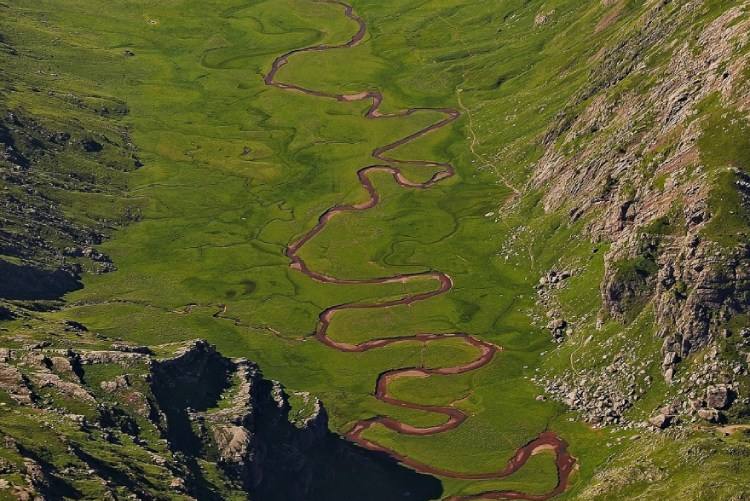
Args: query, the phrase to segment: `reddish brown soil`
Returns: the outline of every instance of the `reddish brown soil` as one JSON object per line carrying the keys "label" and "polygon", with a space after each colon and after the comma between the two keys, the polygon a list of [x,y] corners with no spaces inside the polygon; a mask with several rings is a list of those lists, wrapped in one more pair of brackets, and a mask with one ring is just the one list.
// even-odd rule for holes
{"label": "reddish brown soil", "polygon": [[[376,206],[381,199],[369,176],[373,172],[389,172],[399,186],[411,189],[426,189],[455,174],[452,164],[422,160],[398,160],[387,156],[390,151],[448,125],[461,115],[457,110],[449,108],[412,108],[390,113],[379,112],[383,97],[379,91],[367,91],[351,94],[337,94],[308,89],[299,85],[277,81],[276,74],[295,54],[353,47],[362,41],[366,33],[366,23],[353,10],[351,6],[336,0],[317,0],[322,2],[342,6],[345,16],[357,23],[359,29],[349,41],[336,45],[317,45],[290,51],[276,58],[265,78],[266,84],[280,89],[345,102],[370,100],[371,104],[364,116],[368,119],[390,119],[407,116],[421,111],[440,112],[446,117],[396,141],[374,149],[371,154],[379,163],[366,166],[356,171],[360,183],[369,196],[368,200],[358,204],[333,206],[321,214],[316,225],[287,247],[286,254],[291,261],[290,267],[319,282],[335,284],[381,284],[430,279],[436,281],[436,287],[428,292],[408,294],[400,298],[375,302],[352,302],[329,307],[320,313],[315,336],[321,343],[343,352],[363,352],[397,343],[418,342],[425,344],[448,339],[460,339],[478,350],[478,356],[466,364],[440,368],[408,367],[389,370],[379,375],[376,382],[375,395],[381,401],[396,406],[444,415],[446,419],[443,423],[429,427],[416,427],[386,416],[378,416],[357,422],[345,435],[348,439],[369,450],[383,452],[415,470],[444,477],[483,480],[507,477],[520,469],[535,452],[550,450],[555,453],[558,481],[554,490],[543,494],[531,494],[515,491],[491,491],[475,495],[451,497],[452,501],[479,499],[513,499],[546,500],[562,492],[567,488],[569,477],[575,466],[575,460],[567,451],[567,444],[554,433],[547,430],[519,449],[501,470],[482,473],[457,472],[427,465],[363,437],[364,432],[373,425],[381,425],[401,434],[425,436],[437,434],[456,428],[468,417],[465,412],[452,406],[426,405],[400,400],[389,395],[388,390],[389,383],[397,378],[460,374],[479,369],[490,363],[500,348],[495,345],[463,333],[434,334],[428,333],[376,339],[357,344],[336,341],[327,336],[329,325],[337,312],[348,309],[364,309],[387,308],[426,300],[450,291],[453,285],[451,277],[440,271],[396,275],[371,279],[348,279],[332,277],[310,269],[299,254],[301,248],[323,230],[330,220],[342,213],[368,210]],[[399,165],[421,166],[437,170],[426,182],[412,182],[400,170]]]}

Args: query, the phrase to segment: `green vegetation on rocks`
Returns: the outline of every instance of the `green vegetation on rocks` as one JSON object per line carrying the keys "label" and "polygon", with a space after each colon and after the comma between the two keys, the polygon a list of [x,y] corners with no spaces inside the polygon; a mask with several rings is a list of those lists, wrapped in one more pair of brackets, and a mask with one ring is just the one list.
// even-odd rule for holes
{"label": "green vegetation on rocks", "polygon": [[[398,380],[390,391],[403,401],[458,407],[470,417],[459,427],[434,436],[406,436],[376,425],[365,436],[435,467],[474,473],[501,469],[519,448],[547,429],[564,438],[578,465],[562,498],[666,497],[670,492],[698,499],[707,492],[747,495],[746,435],[718,438],[716,424],[705,420],[663,433],[643,424],[668,400],[687,401],[688,371],[714,362],[710,352],[726,324],[732,330],[732,362],[746,369],[732,378],[742,391],[729,416],[742,423],[748,382],[741,333],[747,320],[717,321],[699,335],[671,369],[686,380],[666,384],[662,348],[685,344],[661,334],[682,312],[726,310],[730,318],[747,305],[725,305],[726,297],[742,297],[742,282],[716,305],[700,298],[700,288],[681,239],[695,235],[729,249],[744,244],[749,225],[742,186],[748,166],[746,90],[748,9],[734,1],[636,2],[413,0],[353,1],[369,30],[357,47],[296,55],[279,72],[279,80],[326,92],[382,91],[384,113],[414,107],[452,107],[462,112],[457,122],[392,152],[394,158],[452,162],[457,175],[425,190],[404,190],[385,172],[371,176],[382,201],[372,210],[339,215],[301,251],[311,269],[332,276],[358,279],[440,270],[453,278],[453,290],[432,300],[380,310],[350,310],[335,316],[328,335],[347,343],[427,332],[463,332],[503,348],[488,365],[467,374]],[[309,45],[345,43],[357,28],[336,6],[307,0],[134,2],[91,0],[6,1],[0,4],[1,109],[51,132],[68,131],[68,147],[49,146],[22,185],[3,179],[3,200],[29,197],[35,210],[49,199],[62,223],[44,232],[46,254],[3,257],[3,266],[30,266],[48,273],[73,262],[84,287],[53,298],[0,296],[2,346],[24,349],[44,341],[44,349],[110,349],[113,342],[147,346],[162,358],[170,344],[203,337],[227,358],[245,357],[260,365],[265,376],[297,392],[289,400],[291,422],[304,422],[318,397],[325,405],[332,429],[344,435],[356,421],[385,415],[416,426],[433,426],[439,415],[384,404],[373,395],[378,375],[393,368],[453,366],[476,358],[476,352],[460,342],[394,344],[364,353],[340,353],[312,337],[321,310],[341,303],[391,300],[434,289],[433,280],[367,285],[320,284],[291,268],[284,248],[312,228],[327,207],[366,201],[356,170],[373,162],[371,150],[404,137],[440,119],[428,111],[388,120],[364,120],[369,102],[327,100],[264,85],[263,78],[278,55]],[[111,444],[100,429],[91,445],[72,419],[52,410],[99,419],[97,409],[51,391],[26,408],[1,390],[0,431],[31,453],[0,447],[0,455],[16,465],[1,476],[0,495],[34,487],[32,466],[23,466],[23,456],[42,466],[53,489],[58,479],[76,489],[61,495],[94,499],[145,492],[163,499],[185,497],[181,485],[164,479],[187,478],[186,489],[241,500],[244,492],[217,467],[215,443],[178,471],[154,464],[148,453],[172,454],[161,438],[181,439],[136,419],[147,447],[136,444],[126,430]],[[555,488],[553,455],[542,451],[506,480],[472,481],[442,478],[442,494],[425,487],[424,496],[457,496],[504,488],[539,494]],[[639,396],[621,407],[618,420],[585,423],[592,409],[571,379],[628,399],[630,372]],[[690,90],[681,101],[682,77],[715,52],[732,75]],[[117,367],[101,363],[84,372],[83,383],[97,400],[108,400],[100,385],[117,379]],[[621,318],[609,314],[624,306],[605,291],[630,286],[636,301]],[[94,245],[60,235],[73,226],[100,234]],[[63,451],[80,446],[99,480],[82,475],[82,462]],[[440,167],[403,168],[407,178],[424,183]],[[205,412],[223,412],[236,393],[234,384]],[[7,120],[0,142],[19,141],[20,128]],[[10,172],[24,161],[8,153],[2,164]],[[722,86],[723,96],[707,99],[701,93]],[[564,334],[555,344],[546,325]],[[673,278],[665,274],[667,263],[677,265]],[[196,422],[180,431],[195,434]]]}

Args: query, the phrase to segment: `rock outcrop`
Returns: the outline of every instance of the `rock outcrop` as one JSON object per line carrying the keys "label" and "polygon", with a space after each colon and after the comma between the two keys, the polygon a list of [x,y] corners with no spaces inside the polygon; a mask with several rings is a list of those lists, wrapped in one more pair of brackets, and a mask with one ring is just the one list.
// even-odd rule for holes
{"label": "rock outcrop", "polygon": [[[714,180],[700,143],[708,118],[694,119],[707,99],[716,98],[725,108],[745,108],[750,91],[739,76],[748,59],[747,55],[738,55],[737,48],[748,45],[750,25],[739,6],[728,10],[699,32],[695,44],[668,40],[673,31],[686,24],[701,2],[691,1],[678,4],[658,1],[643,18],[642,29],[630,35],[619,45],[601,55],[589,85],[581,89],[545,138],[546,152],[536,165],[534,183],[546,189],[544,203],[547,210],[567,209],[574,220],[597,213],[586,230],[592,239],[612,241],[601,287],[604,314],[626,320],[648,302],[653,302],[661,336],[665,339],[663,354],[672,360],[664,366],[666,375],[680,359],[709,344],[724,321],[750,308],[750,251],[745,244],[729,249],[703,235],[713,216],[710,201]],[[605,92],[629,76],[632,80],[654,78],[654,85],[621,92]],[[647,60],[657,51],[668,53],[668,63],[651,68]],[[734,188],[744,199],[748,184],[739,170]]]}
{"label": "rock outcrop", "polygon": [[[21,302],[34,310],[43,302],[53,306],[63,294],[81,288],[80,275],[85,272],[102,273],[113,271],[115,267],[110,258],[97,249],[114,227],[138,218],[136,209],[128,209],[125,215],[94,218],[70,205],[78,194],[106,194],[114,198],[124,193],[126,173],[136,168],[137,157],[135,148],[117,119],[128,112],[124,103],[112,101],[102,108],[93,109],[83,100],[74,107],[90,124],[92,114],[101,122],[99,129],[84,129],[79,120],[71,116],[61,120],[59,114],[52,119],[19,107],[11,108],[5,103],[0,103],[0,182],[4,188],[0,192],[0,279],[0,301]],[[49,99],[76,99],[74,94],[60,95],[50,90]]]}
{"label": "rock outcrop", "polygon": [[[61,350],[45,346],[3,350],[0,354],[0,387],[13,399],[14,409],[28,414],[34,422],[53,430],[67,430],[59,435],[71,465],[79,463],[89,478],[100,479],[105,493],[115,487],[143,498],[158,498],[166,493],[185,499],[223,499],[229,497],[247,497],[260,500],[289,499],[429,499],[441,494],[440,482],[402,467],[389,458],[358,448],[328,430],[328,417],[322,402],[308,393],[287,391],[280,383],[265,379],[257,365],[246,359],[225,357],[206,341],[195,341],[157,347],[159,353],[172,352],[169,356],[157,357],[120,342],[113,350]],[[0,483],[32,498],[52,492],[76,491],[74,466],[60,472],[54,463],[40,461],[54,445],[5,435],[7,446],[19,456],[19,463],[0,472]],[[164,473],[146,481],[126,466],[144,455]],[[123,456],[116,464],[101,459],[101,450],[113,447]],[[24,485],[3,475],[26,472]],[[341,476],[357,477],[358,482],[341,482]],[[85,440],[75,438],[82,433]]]}
{"label": "rock outcrop", "polygon": [[[706,15],[705,2],[694,0],[683,2],[654,2],[645,7],[639,22],[620,32],[620,41],[596,54],[589,80],[576,92],[542,138],[544,153],[534,166],[531,186],[542,190],[545,211],[567,213],[572,224],[581,221],[591,242],[608,244],[600,287],[601,307],[596,324],[585,328],[595,331],[612,319],[627,328],[645,313],[662,350],[649,359],[628,360],[628,353],[617,352],[614,361],[589,362],[592,367],[536,378],[550,394],[581,413],[587,421],[597,424],[643,425],[661,429],[698,420],[720,422],[742,412],[748,389],[737,382],[747,374],[749,348],[743,339],[741,326],[750,310],[750,247],[747,242],[750,200],[749,157],[744,152],[750,151],[750,89],[745,76],[750,65],[750,22],[742,5],[730,6],[701,25],[691,22],[697,14]],[[564,341],[569,319],[558,308],[547,275],[538,288],[540,310],[555,310],[547,326],[556,342]],[[629,412],[651,385],[651,363],[657,365],[667,386],[662,404],[628,419]],[[712,144],[734,144],[718,150]],[[607,340],[599,340],[599,348],[606,348]]]}

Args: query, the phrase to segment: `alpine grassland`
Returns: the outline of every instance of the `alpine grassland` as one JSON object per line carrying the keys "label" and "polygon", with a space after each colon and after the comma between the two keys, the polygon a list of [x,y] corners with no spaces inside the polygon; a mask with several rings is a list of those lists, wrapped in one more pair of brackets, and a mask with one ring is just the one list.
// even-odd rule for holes
{"label": "alpine grassland", "polygon": [[[419,109],[394,118],[367,120],[371,101],[328,99],[266,85],[264,80],[277,56],[302,47],[345,44],[359,28],[339,4],[307,0],[37,0],[0,2],[0,32],[18,46],[38,46],[39,58],[10,58],[8,69],[24,79],[2,95],[8,103],[52,117],[75,113],[74,108],[50,103],[38,89],[50,89],[88,101],[125,102],[128,109],[118,119],[137,148],[141,165],[111,181],[123,184],[119,194],[71,195],[67,210],[72,218],[110,219],[111,237],[98,246],[117,266],[116,272],[83,275],[83,288],[67,293],[60,308],[1,323],[6,337],[21,336],[50,323],[76,321],[104,339],[154,346],[202,337],[227,356],[253,359],[269,378],[322,399],[334,431],[344,435],[359,421],[383,415],[416,427],[440,426],[446,416],[383,402],[376,394],[378,375],[394,369],[451,367],[470,363],[480,355],[478,348],[452,336],[431,343],[415,339],[361,352],[340,352],[314,337],[321,312],[338,304],[392,302],[436,289],[435,279],[421,273],[441,271],[452,278],[452,289],[429,299],[381,308],[342,309],[330,322],[328,338],[349,344],[428,333],[464,333],[500,348],[490,363],[465,373],[393,379],[388,390],[390,397],[422,405],[455,407],[468,417],[459,427],[428,436],[408,435],[375,423],[362,437],[430,467],[471,475],[502,470],[518,450],[544,432],[555,432],[577,463],[561,499],[586,495],[596,472],[620,462],[624,473],[644,455],[689,482],[698,466],[676,465],[658,445],[646,446],[631,429],[591,427],[560,403],[544,398],[534,376],[598,364],[611,349],[659,351],[651,307],[640,304],[626,324],[607,317],[595,331],[607,243],[593,241],[581,231],[587,220],[571,221],[567,210],[545,210],[540,189],[531,185],[532,167],[543,154],[541,138],[591,76],[598,52],[635,28],[647,2],[558,0],[350,0],[354,10],[367,24],[365,36],[356,46],[292,54],[275,79],[329,94],[382,93],[381,113]],[[434,162],[399,167],[408,180],[423,184],[449,162],[456,174],[424,189],[405,189],[387,171],[369,174],[380,202],[369,210],[340,213],[299,250],[299,255],[314,272],[361,283],[323,283],[291,267],[286,247],[310,231],[327,208],[369,201],[357,174],[364,166],[389,163],[372,158],[372,152],[440,121],[446,107],[461,112],[457,120],[387,153],[394,159]],[[542,495],[558,485],[554,450],[536,450],[520,470],[502,479],[476,480],[442,477],[443,498],[506,490]],[[577,334],[559,348],[551,339],[536,300],[538,279],[554,266],[578,269],[559,296],[560,307],[576,322]],[[658,382],[630,412],[632,419],[646,419],[665,391],[656,359],[645,369]],[[732,2],[714,0],[695,14],[695,24],[705,23]],[[747,227],[746,216],[719,211],[733,226]],[[416,279],[366,284],[367,279],[405,275]],[[685,441],[741,440],[705,434]],[[717,169],[715,175],[730,189],[732,174]],[[721,117],[720,106],[708,101],[710,116]],[[622,85],[642,86],[634,75]],[[705,136],[722,135],[715,123]],[[617,494],[641,492],[646,483]],[[125,224],[123,213],[139,215]]]}

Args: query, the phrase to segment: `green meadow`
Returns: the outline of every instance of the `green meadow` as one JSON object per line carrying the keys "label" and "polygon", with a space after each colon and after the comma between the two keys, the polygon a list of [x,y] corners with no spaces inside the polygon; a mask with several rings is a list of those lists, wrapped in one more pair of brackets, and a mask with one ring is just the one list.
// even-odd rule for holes
{"label": "green meadow", "polygon": [[[357,29],[339,7],[306,0],[171,0],[165,1],[37,0],[31,8],[14,9],[17,37],[45,48],[52,63],[34,78],[91,98],[123,98],[130,110],[124,120],[145,166],[129,174],[124,208],[140,208],[141,220],[118,230],[101,248],[118,265],[115,273],[86,276],[83,289],[67,295],[64,309],[46,315],[55,320],[75,320],[106,337],[151,345],[204,337],[226,355],[256,360],[267,376],[320,397],[330,413],[332,427],[343,434],[356,420],[382,414],[425,427],[442,419],[436,415],[388,406],[373,397],[376,376],[387,369],[420,365],[439,368],[472,360],[478,353],[456,339],[429,344],[401,343],[363,353],[341,353],[321,345],[312,336],[321,310],[345,302],[385,300],[435,288],[434,280],[382,285],[319,284],[289,268],[284,247],[312,227],[326,207],[366,200],[355,171],[374,162],[370,151],[423,128],[441,117],[428,111],[394,119],[366,120],[366,102],[341,103],[264,86],[263,77],[278,54],[307,45],[344,43]],[[490,365],[463,375],[397,380],[390,389],[395,398],[426,404],[453,404],[471,416],[456,430],[429,437],[403,436],[376,425],[365,436],[433,466],[471,473],[501,469],[518,448],[549,428],[566,440],[579,463],[568,496],[579,492],[597,468],[621,446],[603,445],[613,434],[578,423],[559,404],[534,399],[542,391],[530,380],[553,345],[548,332],[532,324],[538,278],[565,254],[586,263],[585,272],[561,299],[579,316],[598,309],[603,246],[597,254],[559,214],[544,214],[535,191],[519,199],[514,190],[526,184],[532,162],[540,156],[539,136],[588,75],[586,60],[639,10],[636,2],[625,2],[620,20],[609,30],[595,30],[607,8],[603,3],[572,0],[479,2],[467,0],[353,0],[354,7],[369,25],[365,40],[355,48],[294,56],[276,78],[326,92],[383,91],[385,112],[412,107],[455,107],[463,116],[448,127],[393,152],[394,158],[451,161],[458,174],[425,191],[401,188],[385,173],[372,176],[382,202],[371,211],[339,215],[300,252],[312,270],[342,278],[367,278],[440,269],[454,279],[454,290],[428,301],[382,310],[350,310],[337,314],[329,332],[334,339],[351,342],[423,332],[464,332],[504,347]],[[445,495],[470,494],[492,489],[513,489],[543,494],[557,483],[552,454],[534,456],[520,472],[504,480],[476,482],[444,479]],[[536,26],[533,19],[540,10],[560,13],[550,25]],[[434,172],[424,167],[403,169],[413,180],[425,180]],[[104,203],[93,199],[82,208],[95,218]],[[515,253],[502,252],[513,241]]]}

